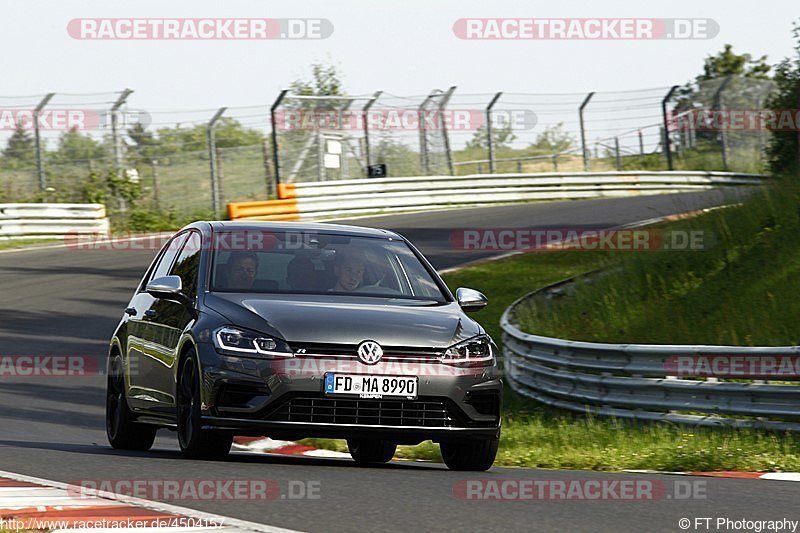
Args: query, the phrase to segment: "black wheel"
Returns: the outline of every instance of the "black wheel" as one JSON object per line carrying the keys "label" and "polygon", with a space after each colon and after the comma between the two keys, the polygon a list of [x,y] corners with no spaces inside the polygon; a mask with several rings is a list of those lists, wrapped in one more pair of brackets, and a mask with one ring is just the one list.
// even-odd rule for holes
{"label": "black wheel", "polygon": [[113,354],[110,362],[107,383],[106,408],[106,428],[108,440],[112,447],[117,449],[145,451],[152,447],[157,431],[157,427],[134,422],[125,397],[125,386],[122,359],[119,354]]}
{"label": "black wheel", "polygon": [[388,441],[377,439],[348,439],[347,441],[349,452],[356,463],[360,465],[386,463],[392,459],[396,451],[397,445]]}
{"label": "black wheel", "polygon": [[177,394],[177,429],[179,444],[182,452],[187,458],[204,459],[223,459],[228,455],[233,441],[233,436],[226,433],[216,432],[202,429],[200,406],[201,401],[200,396],[199,377],[195,359],[191,354],[187,354],[181,363],[178,381]]}
{"label": "black wheel", "polygon": [[472,471],[484,471],[489,469],[492,465],[494,461],[498,450],[499,438],[482,440],[444,441],[440,444],[441,453],[445,463],[451,470]]}

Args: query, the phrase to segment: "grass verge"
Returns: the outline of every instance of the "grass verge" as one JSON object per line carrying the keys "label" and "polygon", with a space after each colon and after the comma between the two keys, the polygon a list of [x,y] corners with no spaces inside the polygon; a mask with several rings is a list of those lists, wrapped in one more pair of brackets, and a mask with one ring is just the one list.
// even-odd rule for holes
{"label": "grass verge", "polygon": [[[470,286],[487,293],[491,305],[476,315],[496,341],[500,341],[499,319],[504,309],[522,294],[561,279],[602,266],[613,265],[621,269],[579,289],[552,308],[531,309],[523,324],[528,331],[549,335],[605,341],[673,342],[796,343],[798,335],[794,322],[800,311],[796,296],[800,282],[800,226],[800,190],[792,185],[777,184],[773,189],[754,195],[741,207],[715,211],[702,216],[665,225],[663,230],[701,230],[714,235],[714,246],[702,252],[564,252],[519,255],[466,268],[444,277],[450,287]],[[572,414],[543,406],[506,390],[502,434],[496,465],[528,467],[599,470],[648,469],[675,471],[797,471],[800,467],[800,441],[790,434],[721,428],[692,428],[664,423],[640,423]],[[396,458],[442,461],[437,446],[428,442],[415,446],[399,446]],[[345,442],[310,438],[304,443],[345,452]]]}

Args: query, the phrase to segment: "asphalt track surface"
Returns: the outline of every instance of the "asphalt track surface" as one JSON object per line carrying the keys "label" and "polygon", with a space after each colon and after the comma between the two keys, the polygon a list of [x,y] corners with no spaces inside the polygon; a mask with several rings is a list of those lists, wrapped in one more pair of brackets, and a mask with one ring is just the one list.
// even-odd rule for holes
{"label": "asphalt track surface", "polygon": [[[206,462],[181,459],[173,433],[161,431],[152,452],[142,453],[114,451],[107,445],[104,428],[105,377],[0,378],[0,469],[65,482],[84,480],[277,479],[285,493],[289,480],[319,483],[319,499],[172,501],[168,503],[269,525],[305,531],[535,531],[680,531],[679,518],[724,517],[735,519],[796,519],[800,484],[765,480],[688,478],[675,476],[499,468],[481,474],[452,472],[437,464],[395,461],[383,467],[359,468],[347,459],[323,459],[233,453],[226,462]],[[102,362],[110,336],[138,280],[154,255],[154,251],[76,251],[62,247],[0,253],[0,355],[88,355]],[[398,230],[413,240],[439,270],[492,255],[452,250],[448,237],[453,229],[498,227],[538,228],[586,225],[609,227],[729,202],[719,191],[687,194],[487,207],[356,219],[350,223]],[[703,480],[706,498],[685,500],[665,496],[657,501],[467,501],[455,497],[453,487],[464,480],[649,480],[672,495],[676,481]]]}

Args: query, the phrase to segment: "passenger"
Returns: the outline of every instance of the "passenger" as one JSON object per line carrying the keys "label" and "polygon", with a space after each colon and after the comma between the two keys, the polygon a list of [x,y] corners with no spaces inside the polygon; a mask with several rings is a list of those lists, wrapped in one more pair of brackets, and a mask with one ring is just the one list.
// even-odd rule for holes
{"label": "passenger", "polygon": [[319,289],[319,284],[315,267],[311,259],[299,256],[292,259],[287,266],[287,273],[286,282],[293,290],[302,291],[313,291]]}
{"label": "passenger", "polygon": [[351,248],[344,248],[337,250],[334,262],[334,273],[337,279],[335,286],[331,290],[335,292],[350,292],[354,291],[362,286],[366,265],[366,259],[364,253],[359,250]]}

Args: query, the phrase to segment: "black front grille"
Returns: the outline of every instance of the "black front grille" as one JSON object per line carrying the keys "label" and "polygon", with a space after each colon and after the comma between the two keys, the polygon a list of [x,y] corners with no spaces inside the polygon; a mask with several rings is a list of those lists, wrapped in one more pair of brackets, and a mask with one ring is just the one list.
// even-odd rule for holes
{"label": "black front grille", "polygon": [[288,400],[269,416],[269,420],[292,422],[339,424],[404,426],[441,427],[450,427],[456,425],[443,401],[434,399],[400,400],[351,399],[316,397],[296,397]]}
{"label": "black front grille", "polygon": [[[299,356],[325,356],[348,357],[357,358],[358,344],[307,343],[299,342],[291,342],[290,346],[293,352]],[[383,346],[383,358],[410,358],[428,360],[438,360],[445,351],[442,349],[419,347]]]}

